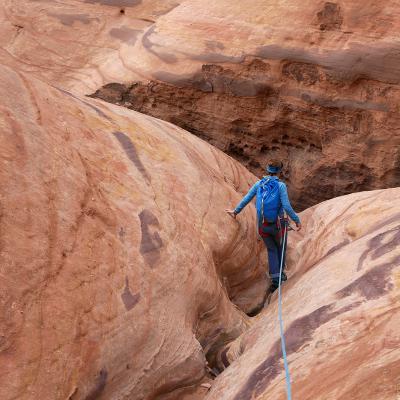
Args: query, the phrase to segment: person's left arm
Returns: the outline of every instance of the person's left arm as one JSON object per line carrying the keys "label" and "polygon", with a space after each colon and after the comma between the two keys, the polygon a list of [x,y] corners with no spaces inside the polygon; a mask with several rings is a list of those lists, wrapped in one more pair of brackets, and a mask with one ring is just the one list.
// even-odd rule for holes
{"label": "person's left arm", "polygon": [[300,219],[293,209],[290,203],[286,186],[283,182],[279,182],[279,187],[280,197],[283,209],[284,209],[289,216],[296,224],[296,226],[300,226]]}

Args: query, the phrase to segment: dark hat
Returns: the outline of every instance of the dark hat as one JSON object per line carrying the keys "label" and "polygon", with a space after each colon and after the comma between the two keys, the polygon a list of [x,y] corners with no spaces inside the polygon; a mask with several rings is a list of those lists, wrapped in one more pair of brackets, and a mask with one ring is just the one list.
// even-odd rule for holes
{"label": "dark hat", "polygon": [[280,166],[272,165],[268,165],[266,169],[267,172],[270,173],[277,173],[281,171],[283,167],[283,166],[282,162]]}

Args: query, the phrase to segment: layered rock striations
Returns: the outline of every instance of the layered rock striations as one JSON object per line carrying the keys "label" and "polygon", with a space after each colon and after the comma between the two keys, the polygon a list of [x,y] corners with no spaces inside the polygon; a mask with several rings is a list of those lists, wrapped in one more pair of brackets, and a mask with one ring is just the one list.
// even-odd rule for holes
{"label": "layered rock striations", "polygon": [[[304,400],[349,399],[393,400],[399,396],[400,346],[400,312],[399,308],[400,288],[400,189],[389,189],[382,191],[373,191],[350,195],[325,202],[303,213],[304,231],[301,235],[292,233],[288,264],[289,280],[283,285],[283,306],[282,310],[293,397]],[[215,381],[206,400],[249,400],[286,399],[285,378],[279,332],[277,295],[275,293],[270,303],[250,329],[238,339],[221,350],[218,357],[220,368],[228,368]]]}
{"label": "layered rock striations", "polygon": [[[131,64],[128,59],[133,59],[132,48],[148,28],[154,25],[155,21],[180,4],[181,0],[70,0],[59,2],[45,0],[23,1],[3,0],[0,4],[0,59],[7,59],[7,63],[15,65],[18,69],[35,75],[46,81],[73,92],[83,94],[92,92],[104,84],[115,81],[126,82],[142,77],[143,73]],[[125,53],[126,49],[130,52],[128,58]]]}
{"label": "layered rock striations", "polygon": [[163,399],[165,394],[183,397],[208,377],[206,362],[213,368],[215,355],[221,347],[242,334],[250,322],[244,312],[250,312],[262,302],[266,286],[264,260],[259,259],[261,249],[257,241],[252,210],[247,211],[238,223],[224,212],[225,207],[238,201],[254,178],[244,167],[208,144],[172,125],[132,111],[75,95],[2,65],[0,69],[0,120],[1,204],[0,257],[1,275],[0,398],[5,400],[110,399]]}

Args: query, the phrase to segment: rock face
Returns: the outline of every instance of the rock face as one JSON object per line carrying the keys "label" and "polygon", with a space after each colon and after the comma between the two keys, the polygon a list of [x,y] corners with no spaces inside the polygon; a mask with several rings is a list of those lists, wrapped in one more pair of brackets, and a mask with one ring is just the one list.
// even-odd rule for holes
{"label": "rock face", "polygon": [[[245,168],[208,144],[172,125],[132,111],[68,93],[2,64],[0,68],[0,122],[1,242],[0,255],[1,275],[0,398],[5,400],[110,399],[164,399],[166,394],[184,397],[206,378],[206,358],[213,367],[215,353],[224,345],[239,336],[248,325],[248,318],[242,311],[249,312],[262,302],[266,287],[264,257],[259,261],[260,243],[256,241],[253,210],[247,210],[238,223],[222,210],[238,201],[254,178]],[[200,395],[207,390],[199,386]]]}
{"label": "rock face", "polygon": [[[286,175],[292,197],[301,208],[330,197],[355,190],[399,185],[399,86],[398,3],[357,0],[338,3],[309,1],[107,0],[21,1],[3,0],[0,5],[0,281],[0,398],[7,400],[191,400],[204,398],[211,378],[209,367],[221,370],[232,364],[213,384],[207,399],[284,399],[276,317],[276,298],[256,320],[246,317],[260,306],[265,292],[265,254],[256,238],[254,214],[249,206],[236,222],[222,211],[236,203],[256,178],[231,158],[174,125],[84,96],[90,94],[176,123],[223,149],[258,174],[269,157],[287,158]],[[299,399],[392,399],[398,394],[399,358],[399,190],[361,193],[325,203],[304,213],[304,236],[293,235],[288,282],[284,290],[285,327],[294,391]]]}
{"label": "rock face", "polygon": [[210,1],[188,0],[160,19],[146,31],[135,48],[135,57],[145,64],[148,78],[139,80],[129,85],[116,81],[96,91],[94,96],[170,121],[203,138],[237,159],[258,176],[262,176],[268,158],[280,158],[286,161],[286,176],[295,204],[303,209],[326,199],[357,191],[398,186],[400,182],[399,87],[400,65],[398,36],[400,11],[399,1],[380,3],[355,0],[345,2],[297,1],[241,1],[234,4],[229,0]]}
{"label": "rock face", "polygon": [[360,0],[337,2],[282,0],[243,0],[239,2],[199,0],[97,0],[50,2],[43,0],[7,0],[0,3],[0,58],[59,87],[80,94],[90,94],[174,123],[210,142],[235,158],[257,175],[262,176],[267,159],[279,157],[285,160],[285,176],[296,207],[303,209],[329,198],[356,191],[397,186],[400,182],[399,98],[400,50],[398,39],[400,9],[398,0],[379,2]]}
{"label": "rock face", "polygon": [[14,64],[20,70],[34,74],[42,79],[65,89],[80,93],[91,93],[102,85],[113,81],[124,82],[139,78],[143,74],[128,60],[133,58],[132,48],[143,33],[158,19],[180,4],[181,0],[70,0],[59,2],[44,0],[23,0],[19,1],[3,0],[0,4],[0,59],[7,59],[8,64]]}
{"label": "rock face", "polygon": [[[331,200],[303,213],[304,231],[303,235],[293,234],[289,258],[289,280],[283,286],[283,312],[287,350],[292,383],[293,398],[304,400],[349,399],[393,400],[399,396],[400,380],[400,311],[398,306],[400,297],[400,189],[390,189],[383,191],[365,192]],[[284,372],[280,346],[277,304],[277,295],[273,295],[271,303],[247,332],[220,352],[219,363],[230,368],[218,377],[206,399],[215,400],[286,399]]]}

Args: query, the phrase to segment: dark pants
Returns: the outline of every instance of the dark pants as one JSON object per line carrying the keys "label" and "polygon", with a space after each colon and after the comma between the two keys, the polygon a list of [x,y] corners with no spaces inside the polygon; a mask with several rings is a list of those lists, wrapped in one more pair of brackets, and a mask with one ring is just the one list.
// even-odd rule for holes
{"label": "dark pants", "polygon": [[[275,279],[279,280],[280,264],[281,264],[282,250],[281,241],[283,242],[284,234],[284,226],[283,224],[280,230],[276,224],[270,224],[270,225],[262,227],[262,232],[261,236],[267,249],[268,254],[269,272],[271,279]],[[283,265],[285,262],[285,254],[283,254]]]}

